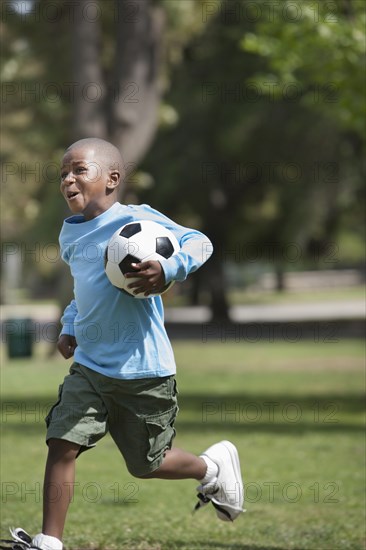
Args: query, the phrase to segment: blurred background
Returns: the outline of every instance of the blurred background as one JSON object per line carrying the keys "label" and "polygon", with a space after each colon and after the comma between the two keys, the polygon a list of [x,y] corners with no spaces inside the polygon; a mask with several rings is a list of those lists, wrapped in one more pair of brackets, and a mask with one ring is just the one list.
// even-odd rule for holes
{"label": "blurred background", "polygon": [[268,1],[171,0],[29,1],[1,3],[3,44],[1,62],[2,88],[2,253],[1,296],[3,320],[26,316],[43,323],[36,338],[54,343],[59,315],[72,296],[72,281],[59,256],[58,235],[63,219],[69,214],[59,191],[59,162],[67,145],[80,138],[94,135],[111,141],[122,150],[128,172],[120,201],[128,203],[148,203],[184,225],[201,229],[213,242],[215,254],[201,270],[166,295],[167,319],[173,335],[179,336],[179,325],[193,335],[192,323],[215,323],[207,333],[219,337],[222,323],[238,323],[337,321],[348,335],[359,335],[364,317],[364,268],[365,24],[365,3],[358,0],[275,2]]}
{"label": "blurred background", "polygon": [[180,405],[176,445],[198,454],[218,439],[230,439],[238,447],[245,482],[247,514],[233,526],[219,525],[212,509],[190,517],[194,502],[193,483],[134,480],[127,472],[110,436],[92,453],[83,453],[73,505],[64,538],[67,548],[146,550],[295,550],[364,549],[364,418],[365,224],[365,0],[44,0],[2,1],[1,6],[2,50],[1,54],[2,166],[1,223],[1,394],[2,536],[8,536],[8,525],[21,525],[32,534],[38,532],[41,521],[41,492],[45,457],[44,420],[70,364],[55,352],[61,313],[72,297],[72,281],[67,267],[59,258],[58,235],[64,218],[70,215],[59,191],[59,165],[66,147],[81,137],[94,136],[112,141],[123,152],[127,175],[120,199],[124,203],[147,203],[184,225],[200,229],[212,240],[215,252],[202,269],[164,295],[166,323],[177,361]]}

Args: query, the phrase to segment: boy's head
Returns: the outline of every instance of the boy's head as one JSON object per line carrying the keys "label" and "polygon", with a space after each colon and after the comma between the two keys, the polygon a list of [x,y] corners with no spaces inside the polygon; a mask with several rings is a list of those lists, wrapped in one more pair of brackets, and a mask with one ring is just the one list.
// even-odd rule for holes
{"label": "boy's head", "polygon": [[120,152],[113,144],[98,138],[86,138],[73,143],[66,151],[62,161],[61,174],[61,191],[72,213],[82,213],[87,220],[97,216],[109,208],[117,199],[117,192],[118,186],[124,175],[123,161]]}

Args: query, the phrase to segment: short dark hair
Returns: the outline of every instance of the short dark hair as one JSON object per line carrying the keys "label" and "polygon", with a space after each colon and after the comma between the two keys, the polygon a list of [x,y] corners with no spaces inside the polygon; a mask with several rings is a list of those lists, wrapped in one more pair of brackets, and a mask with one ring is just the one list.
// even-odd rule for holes
{"label": "short dark hair", "polygon": [[74,148],[86,148],[84,147],[93,148],[102,157],[103,161],[107,163],[108,168],[112,170],[118,170],[121,175],[121,179],[123,179],[125,172],[123,160],[122,156],[118,148],[114,145],[106,140],[94,137],[90,137],[81,139],[75,142],[68,147],[66,151],[69,151]]}

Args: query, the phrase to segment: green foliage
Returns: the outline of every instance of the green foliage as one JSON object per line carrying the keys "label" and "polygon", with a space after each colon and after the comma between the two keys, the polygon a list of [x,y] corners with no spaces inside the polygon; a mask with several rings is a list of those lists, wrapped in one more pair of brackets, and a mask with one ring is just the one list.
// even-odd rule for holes
{"label": "green foliage", "polygon": [[[362,62],[358,43],[348,43],[343,35],[358,36],[351,24],[342,20],[332,28],[335,35],[329,45],[323,45],[322,30],[316,39],[309,16],[310,3],[224,2],[210,5],[215,14],[204,28],[186,46],[182,63],[172,69],[172,85],[165,99],[172,112],[172,125],[164,124],[143,167],[153,175],[153,184],[141,194],[142,199],[205,231],[213,241],[216,255],[224,265],[228,262],[245,263],[247,248],[259,257],[273,257],[272,268],[281,270],[319,267],[316,258],[327,252],[329,242],[337,242],[340,233],[346,231],[351,240],[358,241],[362,238],[363,216],[360,211],[365,188],[362,178],[362,137],[355,126],[341,123],[339,116],[341,98],[349,98],[344,103],[353,107],[352,119],[362,123],[361,86],[363,74],[352,65],[352,79],[335,80],[336,72],[350,70],[349,56],[355,62],[353,51],[358,51],[357,62]],[[292,242],[301,252],[301,263],[287,262],[280,251]],[[313,3],[313,10],[319,9],[318,17],[331,27],[328,11],[332,9],[331,3]],[[293,20],[296,6],[304,15],[286,24],[283,13]],[[352,259],[356,266],[363,256],[357,246]],[[333,46],[339,69],[334,68],[330,58]],[[340,249],[340,256],[347,265],[348,252]],[[198,276],[209,280],[210,272],[201,270]],[[264,45],[261,51],[254,51],[254,44]],[[272,20],[264,17],[271,8]],[[303,62],[299,68],[292,56]],[[218,266],[211,263],[213,272],[218,272]],[[260,22],[255,15],[259,13],[264,14]],[[337,43],[344,44],[337,52]],[[207,288],[207,280],[201,284]]]}
{"label": "green foliage", "polygon": [[[49,245],[56,243],[63,218],[69,214],[65,203],[59,192],[59,164],[65,147],[74,140],[75,114],[75,103],[82,86],[74,67],[75,3],[66,3],[61,0],[34,0],[28,13],[26,3],[5,2],[2,21],[3,41],[1,72],[2,80],[2,241],[9,242],[16,247],[43,250]],[[205,1],[200,2],[185,2],[183,6],[175,2],[163,2],[168,22],[164,45],[169,55],[163,56],[165,61],[161,69],[163,88],[168,85],[169,79],[167,67],[179,61],[181,49],[190,36],[203,25],[200,10]],[[114,66],[117,37],[117,12],[114,0],[86,4],[87,10],[83,16],[90,20],[95,16],[101,33],[100,56],[94,63],[99,64],[105,80],[105,88],[113,95],[113,101],[126,101],[125,93],[117,94],[117,83]],[[33,281],[42,277],[45,286],[45,277],[55,284],[59,271],[59,263],[49,261],[41,255],[40,260],[34,261],[32,254],[26,254],[22,256],[23,268],[22,278],[25,284],[27,267],[33,272]],[[133,191],[148,183],[149,175],[139,174],[129,183]],[[169,108],[161,107],[161,119],[169,122],[174,115]],[[127,17],[139,17],[139,9],[127,2]],[[93,87],[92,81],[89,88],[83,89],[83,96],[86,101],[93,102],[88,93]],[[103,115],[107,121],[110,116],[111,105],[106,104]]]}
{"label": "green foliage", "polygon": [[240,45],[244,50],[263,57],[267,62],[267,71],[255,75],[254,81],[267,93],[272,93],[277,96],[285,92],[290,97],[301,95],[303,104],[320,111],[335,120],[341,127],[354,131],[365,139],[365,117],[366,113],[364,72],[365,66],[366,15],[364,2],[359,0],[340,0],[329,2],[307,0],[300,2],[289,1],[269,3],[264,0],[260,0],[255,7],[257,15],[259,7],[262,15],[252,32],[245,33]]}
{"label": "green foliage", "polygon": [[[35,240],[48,243],[57,241],[59,226],[66,213],[66,207],[59,191],[59,175],[58,166],[65,147],[73,138],[73,109],[76,93],[80,91],[78,76],[73,73],[73,39],[72,32],[75,15],[75,5],[58,0],[35,0],[29,13],[25,3],[16,3],[18,10],[14,9],[9,1],[4,7],[2,24],[3,44],[1,63],[2,91],[2,139],[3,185],[2,240]],[[180,61],[182,49],[187,41],[205,25],[200,14],[207,0],[180,2],[160,1],[166,12],[167,30],[163,39],[166,53],[162,70],[162,85],[165,89],[169,85],[170,67]],[[91,20],[94,16],[101,27],[100,62],[108,90],[116,86],[116,78],[113,72],[113,63],[116,46],[116,7],[114,1],[93,2],[84,15]],[[175,114],[161,106],[161,120],[169,122]],[[140,12],[131,4],[127,10],[127,17],[138,17]],[[109,109],[106,105],[105,118],[109,117]],[[88,90],[84,90],[84,97],[88,98]],[[123,102],[125,98],[122,93],[120,98]]]}
{"label": "green foliage", "polygon": [[[67,20],[59,16],[51,25],[44,16],[28,15],[12,12],[9,2],[3,24],[5,46],[2,53],[2,133],[3,191],[2,195],[3,205],[2,213],[3,239],[30,241],[30,231],[37,227],[36,233],[32,237],[43,242],[50,242],[57,239],[57,231],[55,221],[62,219],[63,209],[61,200],[58,196],[59,172],[58,165],[63,146],[69,136],[68,105],[70,101],[65,84],[71,81],[70,66],[68,59],[70,55],[70,44],[66,34]],[[42,10],[46,9],[47,5],[60,6],[62,2],[43,2]],[[34,10],[40,10],[40,3],[34,2]],[[40,15],[46,11],[37,11]]]}
{"label": "green foliage", "polygon": [[[184,220],[191,220],[207,231],[219,251],[232,250],[249,242],[262,246],[281,247],[282,243],[295,242],[312,257],[312,246],[324,247],[325,241],[336,236],[342,212],[351,211],[358,202],[363,190],[359,160],[360,151],[358,137],[344,132],[335,117],[329,117],[323,96],[319,112],[301,97],[266,94],[270,87],[258,86],[257,74],[268,70],[272,57],[258,56],[241,48],[243,34],[256,38],[254,22],[230,16],[223,11],[231,9],[229,3],[223,3],[222,9],[186,47],[183,62],[172,71],[172,87],[165,100],[176,115],[173,125],[163,127],[145,165],[155,178],[155,186],[143,193],[143,200],[153,202]],[[292,34],[301,33],[301,21],[292,24]],[[313,56],[321,57],[320,44],[314,44]],[[323,74],[326,81],[333,75],[325,67]],[[309,75],[313,72],[310,58],[306,67]]]}

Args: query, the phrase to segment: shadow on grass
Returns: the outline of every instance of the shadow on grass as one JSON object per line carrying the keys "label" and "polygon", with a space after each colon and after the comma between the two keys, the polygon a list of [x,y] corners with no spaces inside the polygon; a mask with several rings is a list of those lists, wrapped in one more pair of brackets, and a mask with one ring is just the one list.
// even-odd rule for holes
{"label": "shadow on grass", "polygon": [[[225,428],[234,431],[283,433],[297,435],[306,431],[319,432],[363,432],[363,423],[352,417],[365,411],[364,395],[360,393],[350,395],[328,394],[297,396],[282,394],[247,394],[241,393],[227,395],[193,394],[179,395],[180,413],[176,424],[180,431],[192,432],[215,431]],[[4,431],[8,430],[31,433],[45,430],[44,419],[54,401],[51,397],[24,397],[8,396],[2,403],[1,418]]]}
{"label": "shadow on grass", "polygon": [[[285,550],[285,548],[283,547],[267,545],[266,546],[251,544],[236,544],[238,543],[231,544],[208,542],[201,542],[197,541],[197,546],[188,546],[186,542],[176,541],[172,542],[172,548],[177,549],[181,548],[185,550],[250,550]],[[168,550],[168,546],[164,546],[161,548]],[[299,547],[295,550],[304,550]]]}
{"label": "shadow on grass", "polygon": [[[205,543],[200,543],[196,546],[188,545],[187,542],[176,541],[172,541],[172,546],[168,546],[164,545],[160,546],[160,543],[158,543],[162,550],[176,550],[180,549],[185,550],[287,550],[288,547],[283,547],[267,545],[266,546],[251,544],[250,545],[244,544],[233,544],[211,543],[203,542]],[[71,547],[70,550],[92,550],[91,546],[87,548],[82,548],[78,547]],[[305,548],[298,547],[297,545],[296,550],[305,550]],[[156,548],[156,546],[152,546],[152,548]],[[100,547],[94,549],[98,550]],[[127,548],[124,545],[123,548]],[[135,548],[141,548],[139,546]]]}
{"label": "shadow on grass", "polygon": [[[267,546],[249,544],[251,545],[245,544],[239,544],[209,543],[205,542],[197,546],[197,550],[258,550],[285,550],[284,547],[265,545]],[[175,543],[177,548],[179,548],[179,540]],[[182,548],[188,548],[183,543]],[[299,547],[297,547],[297,550],[303,550]],[[195,550],[192,547],[191,550]]]}
{"label": "shadow on grass", "polygon": [[[289,547],[266,545],[267,546],[253,544],[227,543],[207,542],[207,540],[203,541],[197,540],[194,546],[186,541],[172,540],[169,545],[156,541],[159,546],[164,550],[169,550],[173,549],[176,550],[180,549],[185,550],[287,550]],[[88,549],[72,547],[70,550],[88,550]],[[306,549],[296,545],[296,550],[304,550]],[[151,547],[156,549],[155,543],[151,541]],[[127,548],[124,545],[123,548]],[[140,546],[136,546],[138,549]]]}
{"label": "shadow on grass", "polygon": [[182,413],[178,418],[177,424],[180,429],[189,431],[218,430],[223,427],[233,430],[256,432],[269,432],[287,433],[297,435],[302,432],[309,431],[346,431],[361,432],[363,428],[362,420],[354,419],[352,415],[360,415],[365,409],[364,395],[360,392],[359,394],[346,395],[332,394],[319,394],[300,396],[294,396],[283,394],[264,395],[260,394],[233,394],[225,395],[193,394],[180,396],[179,402]]}

